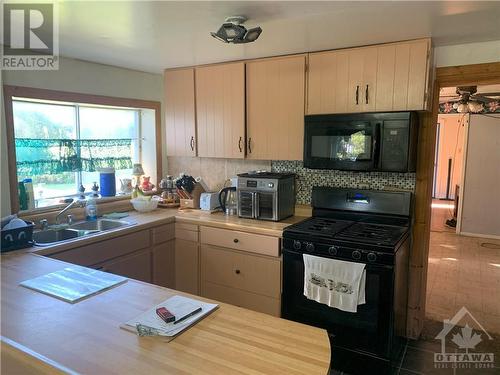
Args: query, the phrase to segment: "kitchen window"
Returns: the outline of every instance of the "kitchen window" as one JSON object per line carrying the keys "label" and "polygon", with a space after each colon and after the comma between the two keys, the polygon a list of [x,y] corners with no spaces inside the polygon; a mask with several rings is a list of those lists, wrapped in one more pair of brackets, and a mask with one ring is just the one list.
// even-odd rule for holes
{"label": "kitchen window", "polygon": [[[93,193],[91,189],[95,182],[99,185],[99,168],[114,168],[116,176],[116,192],[120,195],[121,186],[120,179],[132,177],[132,167],[134,163],[142,163],[147,176],[151,176],[155,183],[161,166],[161,151],[156,141],[159,125],[159,103],[155,102],[136,101],[141,105],[145,103],[158,104],[156,108],[111,105],[95,104],[91,102],[75,102],[42,99],[12,95],[10,103],[6,98],[6,106],[11,105],[11,117],[6,113],[7,121],[11,128],[9,157],[16,160],[10,163],[10,181],[17,187],[18,182],[27,179],[32,179],[36,209],[60,204],[63,198],[77,196],[79,187],[83,185],[87,196]],[[16,192],[11,185],[11,206],[16,207],[17,203],[12,197]],[[115,99],[133,105],[134,99]]]}

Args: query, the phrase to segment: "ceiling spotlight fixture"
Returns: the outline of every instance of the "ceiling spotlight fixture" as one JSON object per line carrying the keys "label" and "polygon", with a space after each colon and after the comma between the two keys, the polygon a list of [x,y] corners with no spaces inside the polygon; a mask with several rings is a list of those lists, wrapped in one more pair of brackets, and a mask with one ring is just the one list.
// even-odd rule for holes
{"label": "ceiling spotlight fixture", "polygon": [[243,16],[233,16],[225,19],[225,21],[222,25],[217,32],[211,32],[211,35],[215,38],[225,43],[232,43],[237,44],[253,42],[261,35],[262,29],[259,27],[252,28],[247,30],[242,24],[248,19]]}

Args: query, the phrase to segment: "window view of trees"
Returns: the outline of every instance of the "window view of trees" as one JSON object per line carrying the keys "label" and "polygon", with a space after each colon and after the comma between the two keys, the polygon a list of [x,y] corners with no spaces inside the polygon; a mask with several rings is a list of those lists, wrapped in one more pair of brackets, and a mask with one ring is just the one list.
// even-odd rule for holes
{"label": "window view of trees", "polygon": [[[89,139],[98,140],[121,139],[133,139],[128,154],[133,161],[139,161],[139,111],[134,109],[109,108],[85,106],[74,104],[45,103],[23,100],[13,100],[14,132],[16,140],[22,139],[49,140],[68,140]],[[97,172],[80,171],[76,172],[40,173],[35,172],[37,163],[56,161],[60,158],[62,153],[61,148],[57,143],[47,143],[47,147],[22,147],[22,143],[16,141],[16,157],[18,164],[18,181],[32,177],[38,207],[51,204],[52,198],[63,197],[76,194],[81,182],[88,193],[95,180],[99,185],[99,177]],[[117,186],[121,177],[130,177],[131,169],[117,169]],[[24,162],[25,169],[19,166]]]}

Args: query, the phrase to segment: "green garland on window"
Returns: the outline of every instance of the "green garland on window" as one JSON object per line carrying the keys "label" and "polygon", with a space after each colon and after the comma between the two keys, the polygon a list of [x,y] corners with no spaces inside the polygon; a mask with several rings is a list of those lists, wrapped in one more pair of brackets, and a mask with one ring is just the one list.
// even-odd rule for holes
{"label": "green garland on window", "polygon": [[64,139],[44,139],[16,138],[15,143],[18,175],[31,176],[50,174],[56,174],[66,172],[77,172],[81,171],[90,172],[94,172],[100,168],[111,167],[118,169],[132,169],[131,150],[132,139],[98,139],[86,140]]}

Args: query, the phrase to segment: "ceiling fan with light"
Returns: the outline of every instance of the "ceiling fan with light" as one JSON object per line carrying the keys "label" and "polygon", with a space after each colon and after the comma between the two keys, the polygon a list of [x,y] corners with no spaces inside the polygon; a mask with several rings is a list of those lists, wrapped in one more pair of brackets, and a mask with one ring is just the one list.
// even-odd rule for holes
{"label": "ceiling fan with light", "polygon": [[500,92],[491,92],[477,93],[477,86],[461,86],[456,88],[456,95],[440,95],[440,104],[445,103],[453,103],[452,106],[458,113],[477,113],[481,112],[485,109],[485,105],[499,100],[500,96]]}

